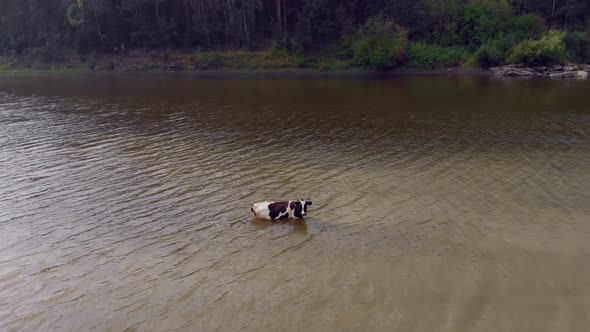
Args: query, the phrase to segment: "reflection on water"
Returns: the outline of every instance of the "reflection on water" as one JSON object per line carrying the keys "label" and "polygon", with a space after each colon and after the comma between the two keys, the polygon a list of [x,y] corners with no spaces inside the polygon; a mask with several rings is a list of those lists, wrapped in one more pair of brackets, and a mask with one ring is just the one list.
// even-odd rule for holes
{"label": "reflection on water", "polygon": [[307,224],[305,220],[296,220],[276,221],[272,221],[260,219],[253,219],[252,223],[256,228],[258,230],[263,230],[268,227],[275,227],[281,230],[287,229],[292,233],[304,235],[308,235]]}
{"label": "reflection on water", "polygon": [[[297,330],[375,330],[580,331],[589,329],[590,289],[587,278],[590,273],[590,108],[586,100],[590,85],[585,81],[494,80],[483,77],[409,77],[387,80],[201,80],[187,76],[104,76],[0,77],[0,325],[3,330]],[[270,222],[251,219],[248,208],[255,201],[309,197],[314,201],[306,221]]]}

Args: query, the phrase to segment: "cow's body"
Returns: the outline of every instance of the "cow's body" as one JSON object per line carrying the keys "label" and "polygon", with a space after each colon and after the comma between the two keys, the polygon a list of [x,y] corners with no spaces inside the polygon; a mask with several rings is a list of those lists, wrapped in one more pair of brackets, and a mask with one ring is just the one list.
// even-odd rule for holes
{"label": "cow's body", "polygon": [[290,201],[267,202],[269,201],[252,204],[251,211],[256,218],[270,220],[287,219],[291,218],[296,219],[300,219],[305,217],[307,213],[307,207],[313,203],[308,200],[294,200]]}

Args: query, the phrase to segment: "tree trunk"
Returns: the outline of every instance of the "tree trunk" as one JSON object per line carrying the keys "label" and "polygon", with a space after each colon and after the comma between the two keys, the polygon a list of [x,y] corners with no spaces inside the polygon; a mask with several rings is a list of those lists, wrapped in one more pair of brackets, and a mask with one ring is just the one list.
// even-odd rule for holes
{"label": "tree trunk", "polygon": [[228,21],[227,5],[224,5],[224,42],[227,42],[228,38],[229,20]]}
{"label": "tree trunk", "polygon": [[569,10],[570,2],[572,0],[568,0],[566,1],[565,12],[563,27],[563,30],[566,31],[567,31],[567,22],[569,14]]}
{"label": "tree trunk", "polygon": [[156,22],[159,31],[160,24],[159,7],[159,0],[154,0],[154,6]]}
{"label": "tree trunk", "polygon": [[203,1],[205,0],[200,0],[201,10],[201,14],[202,12],[204,26],[205,30],[207,46],[210,46],[210,40],[208,26],[206,14],[204,8]]}
{"label": "tree trunk", "polygon": [[287,7],[286,0],[283,0],[283,40],[283,44],[286,45],[287,43],[288,36],[287,21]]}
{"label": "tree trunk", "polygon": [[188,46],[190,42],[191,28],[191,21],[189,8],[188,4],[188,0],[184,0],[185,9],[186,17],[186,29],[185,34],[186,32],[185,39],[185,47],[187,47]]}
{"label": "tree trunk", "polygon": [[281,8],[282,0],[277,0],[277,26],[279,34],[282,34],[282,24],[283,26],[282,19],[282,10]]}
{"label": "tree trunk", "polygon": [[92,1],[93,7],[93,11],[95,18],[97,26],[98,34],[100,40],[102,41],[103,37],[100,22],[98,15],[97,10],[96,0],[94,0]]}
{"label": "tree trunk", "polygon": [[249,34],[246,21],[246,7],[245,2],[246,1],[242,0],[242,13],[243,25],[247,43],[249,44]]}
{"label": "tree trunk", "polygon": [[552,29],[554,27],[555,17],[555,12],[556,0],[553,0],[552,5],[551,23],[551,25]]}

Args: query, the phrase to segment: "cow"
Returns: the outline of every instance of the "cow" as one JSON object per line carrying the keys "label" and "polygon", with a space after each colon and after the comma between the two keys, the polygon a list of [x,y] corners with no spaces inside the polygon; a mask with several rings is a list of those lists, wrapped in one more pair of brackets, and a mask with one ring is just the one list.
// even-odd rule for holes
{"label": "cow", "polygon": [[275,220],[282,219],[287,219],[291,218],[296,219],[301,219],[305,217],[307,213],[307,207],[313,204],[309,199],[307,200],[296,200],[286,201],[268,202],[268,201],[252,204],[251,211],[253,216],[259,219]]}

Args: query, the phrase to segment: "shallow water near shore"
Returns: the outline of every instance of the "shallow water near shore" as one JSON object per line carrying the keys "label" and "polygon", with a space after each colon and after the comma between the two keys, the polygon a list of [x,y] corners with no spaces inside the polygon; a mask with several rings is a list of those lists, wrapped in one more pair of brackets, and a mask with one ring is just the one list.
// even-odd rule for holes
{"label": "shallow water near shore", "polygon": [[[589,81],[501,80],[483,76],[411,76],[381,80],[209,79],[169,75],[35,75],[0,77],[0,330],[181,331],[292,331],[582,331],[590,329],[590,112]],[[314,202],[305,220],[274,223],[252,219],[248,208],[255,201],[308,198]]]}

